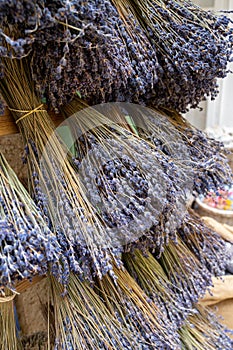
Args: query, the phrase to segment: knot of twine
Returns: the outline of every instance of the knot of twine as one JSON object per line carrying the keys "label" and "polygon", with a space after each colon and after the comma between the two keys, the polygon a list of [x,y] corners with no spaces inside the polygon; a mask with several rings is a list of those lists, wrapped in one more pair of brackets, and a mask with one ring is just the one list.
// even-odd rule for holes
{"label": "knot of twine", "polygon": [[21,113],[25,113],[24,115],[19,118],[16,122],[16,124],[17,124],[25,118],[29,116],[34,113],[39,112],[47,111],[45,109],[41,109],[43,106],[43,104],[42,104],[40,105],[34,109],[29,111],[27,110],[20,110],[8,108],[11,111]]}
{"label": "knot of twine", "polygon": [[19,295],[19,293],[14,292],[14,294],[10,296],[0,297],[0,305],[2,303],[6,303],[12,301],[15,297],[18,293]]}

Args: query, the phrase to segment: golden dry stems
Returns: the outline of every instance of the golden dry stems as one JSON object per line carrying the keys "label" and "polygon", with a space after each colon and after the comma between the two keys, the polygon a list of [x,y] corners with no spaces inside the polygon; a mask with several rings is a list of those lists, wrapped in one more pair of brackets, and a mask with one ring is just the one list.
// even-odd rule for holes
{"label": "golden dry stems", "polygon": [[133,337],[122,324],[119,323],[106,307],[100,298],[86,282],[80,282],[78,278],[71,273],[69,286],[67,288],[67,293],[63,298],[62,294],[64,291],[62,286],[52,277],[49,279],[51,295],[51,301],[54,307],[55,319],[55,325],[57,338],[60,342],[65,344],[70,341],[71,344],[81,350],[85,346],[89,349],[96,350],[97,342],[103,342],[108,349],[114,349],[114,344],[117,344],[117,348],[124,350],[124,347],[121,342],[121,338],[124,337],[130,344],[133,340]]}
{"label": "golden dry stems", "polygon": [[117,277],[117,286],[109,276],[104,276],[102,280],[98,280],[98,285],[97,289],[104,300],[107,300],[107,306],[113,315],[117,311],[121,315],[122,320],[126,322],[127,317],[127,323],[131,324],[134,328],[138,327],[131,318],[129,318],[127,306],[127,301],[141,313],[146,321],[148,327],[153,331],[159,331],[163,336],[167,337],[166,330],[163,325],[159,323],[159,319],[162,315],[159,309],[155,303],[151,301],[143,290],[139,286],[129,273],[125,270],[113,269]]}
{"label": "golden dry stems", "polygon": [[[209,313],[208,309],[200,305],[197,305],[196,308],[199,312],[189,317],[187,324],[183,327],[179,331],[183,345],[185,350],[191,350],[195,349],[200,350],[215,350],[220,334],[217,328],[214,328],[213,323],[214,322],[210,322],[210,318],[213,321],[213,317],[215,317],[213,314]],[[216,321],[217,323],[217,316]]]}
{"label": "golden dry stems", "polygon": [[[140,250],[135,250],[133,254],[128,253],[124,254],[123,259],[126,266],[131,276],[137,280],[142,288],[149,297],[153,296],[153,294],[159,295],[161,298],[167,302],[173,303],[175,301],[172,294],[169,291],[172,285],[160,264],[149,251],[145,256]],[[173,307],[176,308],[176,304],[174,303]],[[168,287],[168,289],[165,288]]]}
{"label": "golden dry stems", "polygon": [[4,292],[9,301],[2,303],[0,301],[0,350],[18,350],[18,342],[16,332],[16,327],[14,311],[14,297],[12,300],[13,295],[11,291],[7,289],[6,288]]}

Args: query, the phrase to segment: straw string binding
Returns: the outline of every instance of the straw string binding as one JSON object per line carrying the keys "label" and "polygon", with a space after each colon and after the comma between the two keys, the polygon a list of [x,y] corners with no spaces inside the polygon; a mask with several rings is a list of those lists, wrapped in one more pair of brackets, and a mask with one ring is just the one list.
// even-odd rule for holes
{"label": "straw string binding", "polygon": [[19,293],[14,292],[14,294],[10,296],[0,297],[0,305],[2,303],[6,303],[12,301],[15,297],[15,296],[19,294]]}
{"label": "straw string binding", "polygon": [[19,118],[16,122],[16,124],[17,124],[25,118],[29,116],[34,113],[46,111],[45,109],[41,109],[43,106],[43,104],[40,105],[34,109],[29,111],[27,110],[20,110],[9,108],[8,109],[13,112],[24,113],[25,113],[24,115]]}

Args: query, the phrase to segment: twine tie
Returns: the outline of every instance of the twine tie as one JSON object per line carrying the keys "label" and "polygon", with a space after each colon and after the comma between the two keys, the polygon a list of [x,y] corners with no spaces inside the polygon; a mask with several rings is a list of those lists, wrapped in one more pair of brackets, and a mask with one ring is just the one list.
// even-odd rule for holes
{"label": "twine tie", "polygon": [[34,113],[46,111],[47,110],[41,109],[39,109],[43,107],[43,104],[42,104],[40,105],[34,109],[29,111],[27,110],[20,110],[8,108],[11,111],[21,113],[26,113],[17,120],[16,123],[17,124],[25,118],[29,116]]}

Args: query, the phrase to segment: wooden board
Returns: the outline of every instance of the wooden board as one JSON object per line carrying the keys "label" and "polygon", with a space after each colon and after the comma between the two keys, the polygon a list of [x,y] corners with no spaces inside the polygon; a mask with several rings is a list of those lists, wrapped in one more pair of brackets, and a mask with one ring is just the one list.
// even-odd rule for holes
{"label": "wooden board", "polygon": [[17,293],[22,293],[28,289],[29,289],[37,283],[41,281],[46,277],[43,276],[35,276],[32,280],[32,281],[27,280],[23,280],[17,284],[16,289]]}
{"label": "wooden board", "polygon": [[[15,134],[19,133],[19,131],[13,117],[12,116],[8,109],[7,108],[4,114],[0,116],[0,136]],[[64,120],[64,118],[60,115],[58,115],[54,113],[49,113],[55,125],[57,126],[63,122]]]}

